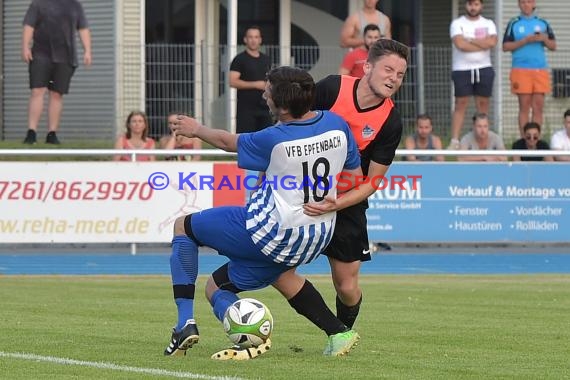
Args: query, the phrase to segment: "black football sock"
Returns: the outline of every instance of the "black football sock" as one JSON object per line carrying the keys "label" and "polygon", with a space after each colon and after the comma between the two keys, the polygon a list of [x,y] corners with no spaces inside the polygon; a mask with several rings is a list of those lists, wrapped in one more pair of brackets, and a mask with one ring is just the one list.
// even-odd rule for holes
{"label": "black football sock", "polygon": [[336,317],[328,307],[321,295],[314,287],[310,281],[306,280],[300,291],[288,301],[293,308],[300,314],[307,318],[315,325],[325,332],[327,335],[331,335],[346,331],[347,327]]}
{"label": "black football sock", "polygon": [[356,304],[352,306],[348,306],[343,303],[337,295],[336,299],[336,303],[337,315],[338,319],[342,321],[348,328],[352,328],[359,313],[360,307],[362,300],[362,294],[359,300]]}

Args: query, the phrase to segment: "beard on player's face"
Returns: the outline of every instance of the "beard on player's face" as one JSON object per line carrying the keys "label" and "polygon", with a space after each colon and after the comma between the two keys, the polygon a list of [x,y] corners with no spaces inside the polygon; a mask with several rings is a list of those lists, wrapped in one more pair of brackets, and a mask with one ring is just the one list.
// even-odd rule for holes
{"label": "beard on player's face", "polygon": [[480,10],[472,10],[468,9],[467,12],[468,15],[473,18],[480,16],[481,12]]}

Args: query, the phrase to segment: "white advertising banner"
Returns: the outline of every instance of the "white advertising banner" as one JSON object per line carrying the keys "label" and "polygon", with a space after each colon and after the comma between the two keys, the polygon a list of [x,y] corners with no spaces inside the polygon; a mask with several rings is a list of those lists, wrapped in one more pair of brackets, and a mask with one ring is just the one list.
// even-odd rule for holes
{"label": "white advertising banner", "polygon": [[81,242],[90,243],[123,242],[131,243],[144,242],[168,242],[172,239],[173,223],[177,217],[208,208],[213,206],[213,189],[201,181],[213,178],[214,164],[210,162],[180,162],[163,161],[155,162],[0,162],[0,243],[40,243],[49,242],[66,243]]}

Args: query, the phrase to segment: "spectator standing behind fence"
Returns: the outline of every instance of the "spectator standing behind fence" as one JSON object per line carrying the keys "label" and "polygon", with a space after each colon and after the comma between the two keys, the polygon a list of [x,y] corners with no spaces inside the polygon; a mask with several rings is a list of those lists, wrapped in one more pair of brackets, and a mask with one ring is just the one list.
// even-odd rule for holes
{"label": "spectator standing behind fence", "polygon": [[[551,143],[550,145],[552,150],[570,151],[570,108],[564,112],[564,129],[561,130],[554,133],[551,138]],[[570,161],[570,156],[555,156],[555,161]]]}
{"label": "spectator standing behind fence", "polygon": [[364,47],[365,43],[363,36],[363,31],[368,24],[373,24],[377,25],[380,31],[380,38],[390,39],[392,38],[391,27],[391,22],[388,16],[376,9],[379,0],[364,0],[362,9],[350,15],[345,21],[341,30],[340,42],[340,46],[344,48],[355,48]]}
{"label": "spectator standing behind fence", "polygon": [[[148,137],[149,126],[147,117],[145,113],[141,111],[132,111],[128,116],[126,122],[126,133],[123,135],[118,137],[115,144],[115,149],[120,150],[150,150],[155,149],[155,142],[152,138]],[[136,161],[155,161],[154,155],[136,155]],[[115,155],[113,161],[131,161],[131,155]]]}
{"label": "spectator standing behind fence", "polygon": [[[160,138],[159,143],[160,148],[169,150],[176,149],[182,149],[186,150],[197,149],[202,149],[202,141],[198,138],[190,138],[185,136],[177,135],[173,128],[176,124],[178,119],[178,115],[184,115],[184,113],[182,112],[175,111],[168,114],[167,119],[168,125],[168,129],[171,133]],[[200,155],[179,155],[177,156],[170,156],[166,157],[166,160],[177,160],[184,161],[184,160],[191,161],[189,160],[196,161],[201,159]]]}
{"label": "spectator standing behind fence", "polygon": [[[549,93],[551,88],[547,61],[544,47],[553,51],[557,48],[554,33],[547,21],[539,17],[534,13],[536,5],[535,0],[519,0],[520,15],[510,20],[507,26],[503,39],[503,52],[512,51],[512,67],[510,75],[511,87],[511,93],[518,95],[519,111],[518,121],[519,125],[519,131],[522,137],[524,125],[530,121],[543,125],[543,113],[545,94]],[[532,117],[529,116],[532,111]]]}
{"label": "spectator standing behind fence", "polygon": [[365,43],[363,47],[356,48],[346,54],[339,70],[339,75],[349,75],[355,77],[362,78],[364,75],[364,65],[367,61],[369,48],[374,42],[380,39],[380,28],[375,24],[368,24],[364,29],[363,34]]}
{"label": "spectator standing behind fence", "polygon": [[[432,121],[430,116],[426,114],[419,114],[416,119],[416,132],[412,135],[405,138],[405,149],[410,150],[420,149],[425,150],[441,150],[442,146],[441,139],[432,133],[433,131]],[[408,161],[444,161],[444,157],[440,155],[408,155],[404,158]]]}
{"label": "spectator standing behind fence", "polygon": [[452,42],[452,78],[454,85],[455,104],[452,120],[451,140],[450,149],[459,149],[459,138],[464,121],[465,114],[470,97],[474,95],[476,110],[480,113],[488,113],[490,100],[492,93],[495,73],[491,61],[491,49],[497,45],[497,31],[495,23],[491,20],[481,16],[483,5],[483,0],[465,0],[465,6],[466,14],[452,21],[450,28],[450,35]]}
{"label": "spectator standing behind fence", "polygon": [[229,78],[231,87],[237,89],[236,133],[255,132],[273,124],[273,121],[266,103],[262,97],[265,87],[265,78],[271,67],[271,61],[269,57],[261,52],[260,49],[262,42],[261,29],[257,26],[251,26],[246,29],[243,40],[245,44],[245,50],[234,58],[230,66]]}
{"label": "spectator standing behind fence", "polygon": [[[538,123],[530,122],[523,127],[523,138],[515,141],[512,145],[512,150],[549,150],[550,148],[549,144],[543,140],[540,139],[541,135],[541,127]],[[513,156],[513,161],[553,161],[553,156]]]}
{"label": "spectator standing behind fence", "polygon": [[[490,123],[489,116],[484,113],[476,113],[473,117],[473,126],[472,131],[463,136],[460,142],[460,149],[465,150],[504,150],[505,148],[502,138],[497,134],[490,130]],[[459,156],[458,161],[508,161],[506,156],[479,156]]]}
{"label": "spectator standing behind fence", "polygon": [[84,49],[83,61],[86,66],[91,65],[91,39],[87,21],[81,4],[75,0],[35,0],[30,4],[23,21],[23,27],[21,52],[22,58],[29,66],[29,83],[31,91],[28,107],[28,130],[23,144],[35,144],[38,126],[42,112],[45,92],[49,89],[48,124],[48,133],[46,137],[46,144],[60,144],[56,134],[59,126],[63,103],[63,95],[68,93],[70,81],[78,64],[76,50],[75,33],[77,29]]}

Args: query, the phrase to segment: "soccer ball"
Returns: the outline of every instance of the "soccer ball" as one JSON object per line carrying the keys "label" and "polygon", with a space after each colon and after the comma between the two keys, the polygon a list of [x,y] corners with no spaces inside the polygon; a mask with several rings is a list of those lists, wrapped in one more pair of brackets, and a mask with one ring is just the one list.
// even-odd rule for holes
{"label": "soccer ball", "polygon": [[223,319],[223,327],[228,337],[232,343],[242,348],[256,347],[265,342],[269,338],[273,328],[273,318],[268,308],[261,302],[255,299],[249,298],[236,300],[227,310]]}

